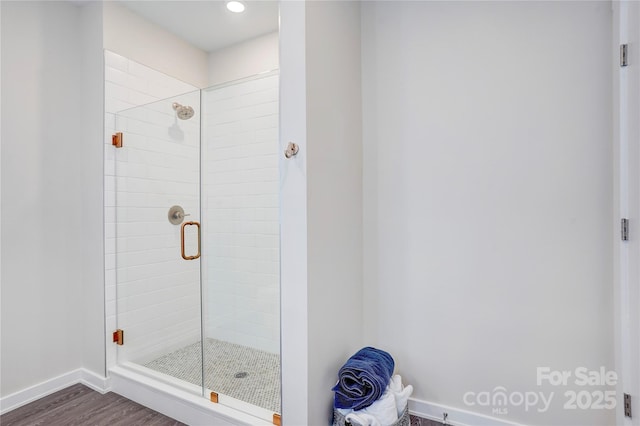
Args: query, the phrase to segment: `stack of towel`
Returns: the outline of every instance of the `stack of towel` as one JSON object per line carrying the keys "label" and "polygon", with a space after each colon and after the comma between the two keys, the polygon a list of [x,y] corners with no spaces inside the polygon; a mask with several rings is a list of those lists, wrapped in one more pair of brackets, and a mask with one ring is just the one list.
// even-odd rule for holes
{"label": "stack of towel", "polygon": [[334,407],[350,424],[364,426],[389,426],[395,424],[403,414],[407,405],[407,401],[413,390],[412,386],[403,387],[400,375],[393,375],[395,364],[391,355],[384,351],[371,347],[365,347],[352,356],[340,369],[338,383],[331,389],[335,392]]}

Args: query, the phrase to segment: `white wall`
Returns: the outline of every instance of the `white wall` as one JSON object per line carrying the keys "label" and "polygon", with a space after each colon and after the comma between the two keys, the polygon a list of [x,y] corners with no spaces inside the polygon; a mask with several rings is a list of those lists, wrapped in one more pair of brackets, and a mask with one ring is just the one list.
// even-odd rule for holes
{"label": "white wall", "polygon": [[115,1],[104,1],[104,48],[136,61],[178,79],[200,88],[208,87],[208,60],[207,53],[197,48],[157,25],[141,17],[129,9]]}
{"label": "white wall", "polygon": [[309,389],[308,370],[308,335],[307,244],[307,228],[306,141],[307,135],[306,116],[305,2],[280,2],[280,152],[284,151],[290,140],[299,145],[299,153],[290,159],[280,156],[280,204],[281,272],[281,330],[282,420],[284,425],[308,424]]}
{"label": "white wall", "polygon": [[279,68],[279,49],[278,32],[273,32],[209,53],[208,58],[209,75],[208,84],[211,86],[247,77]]}
{"label": "white wall", "polygon": [[[99,21],[99,15],[85,16],[76,5],[59,2],[2,2],[2,218],[2,357],[0,394],[4,396],[84,366],[99,374],[104,374],[102,347],[101,302],[101,259],[101,217],[89,218],[102,198],[99,193],[100,167],[95,147],[91,147],[90,130],[80,124],[85,120],[95,123],[97,111],[101,108],[99,95],[86,89],[100,77],[94,74],[96,67],[96,57],[82,59],[82,53],[100,41],[93,32],[83,32],[82,18]],[[85,309],[97,312],[85,319]]]}
{"label": "white wall", "polygon": [[[308,258],[308,342],[309,365],[308,424],[323,424],[330,418],[333,394],[330,389],[336,382],[338,368],[363,345],[362,264],[362,129],[360,73],[360,2],[309,2],[306,9],[306,42],[307,182]],[[291,259],[284,259],[285,265]]]}
{"label": "white wall", "polygon": [[[1,158],[2,148],[1,150],[2,142],[2,132],[1,119],[2,115],[1,110],[1,106],[2,102],[0,100],[0,286],[1,288],[2,274],[2,255],[1,232],[2,222],[1,218],[2,204],[2,163]],[[0,83],[2,80],[2,56],[1,51],[2,41],[2,33],[0,29]],[[2,293],[0,290],[0,308],[2,305]],[[2,318],[0,314],[0,333],[2,326]],[[0,6],[0,25],[1,23],[2,9]],[[2,99],[2,94],[1,83],[0,86],[0,99]],[[2,354],[0,350],[0,366],[1,364]]]}
{"label": "white wall", "polygon": [[281,137],[279,149],[284,150],[290,141],[299,145],[299,153],[290,159],[281,158],[281,312],[283,425],[326,424],[330,417],[333,398],[331,388],[336,382],[338,370],[345,360],[363,345],[362,218],[362,140],[360,49],[360,5],[356,2],[282,2],[280,12]]}
{"label": "white wall", "polygon": [[84,341],[83,346],[83,367],[105,376],[105,341],[104,337],[105,323],[104,260],[104,241],[103,232],[104,228],[103,205],[104,196],[102,190],[104,181],[103,170],[103,150],[101,142],[104,122],[104,96],[103,92],[104,78],[104,59],[102,49],[102,6],[95,1],[81,7],[82,57],[82,92],[83,96],[82,117],[82,140],[80,154],[83,163],[82,188],[82,224],[84,244],[80,261],[82,272],[83,294],[84,299],[83,310]]}
{"label": "white wall", "polygon": [[365,333],[366,341],[390,351],[397,361],[397,371],[415,387],[415,398],[491,415],[491,407],[465,406],[463,393],[489,391],[500,385],[509,391],[556,391],[550,411],[541,413],[510,407],[505,418],[530,424],[581,425],[613,424],[612,410],[563,410],[565,388],[537,387],[536,367],[573,371],[577,367],[612,369],[612,233],[611,72],[610,68],[611,10],[609,2],[371,2],[363,5],[362,28],[363,68]]}
{"label": "white wall", "polygon": [[[166,212],[173,205],[182,205],[191,220],[198,220],[199,116],[200,95],[196,88],[134,61],[105,50],[105,125],[104,146],[105,170],[105,202],[107,325],[108,367],[114,366],[117,354],[119,361],[147,362],[157,356],[199,340],[200,332],[200,316],[199,261],[187,262],[180,257],[180,227],[169,223]],[[177,119],[171,105],[174,101],[195,107],[196,115],[187,121]],[[117,328],[124,328],[126,344],[119,348],[112,343],[110,333]],[[116,150],[111,144],[111,136],[116,130],[124,133],[124,147]]]}
{"label": "white wall", "polygon": [[280,328],[279,187],[278,74],[263,77],[203,91],[202,175],[203,247],[203,295],[206,299],[205,336],[275,353],[280,353]]}

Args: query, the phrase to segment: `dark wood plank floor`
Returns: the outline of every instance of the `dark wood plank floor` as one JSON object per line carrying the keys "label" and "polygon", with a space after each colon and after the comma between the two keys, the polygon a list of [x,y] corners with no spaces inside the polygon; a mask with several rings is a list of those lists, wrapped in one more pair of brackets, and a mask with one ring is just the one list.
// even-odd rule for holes
{"label": "dark wood plank floor", "polygon": [[37,425],[48,426],[78,426],[82,425],[101,426],[127,426],[138,425],[161,426],[178,426],[183,424],[177,421],[114,393],[101,394],[81,384],[77,384],[18,408],[0,416],[0,426],[33,426]]}
{"label": "dark wood plank floor", "polygon": [[413,426],[444,426],[444,424],[436,421],[423,418],[411,415],[410,418],[410,425]]}
{"label": "dark wood plank floor", "polygon": [[[186,426],[186,425],[114,393],[101,394],[81,384],[76,384],[9,412],[0,417],[0,426],[87,426],[136,426],[140,425],[157,426]],[[411,426],[440,426],[442,423],[411,416]]]}

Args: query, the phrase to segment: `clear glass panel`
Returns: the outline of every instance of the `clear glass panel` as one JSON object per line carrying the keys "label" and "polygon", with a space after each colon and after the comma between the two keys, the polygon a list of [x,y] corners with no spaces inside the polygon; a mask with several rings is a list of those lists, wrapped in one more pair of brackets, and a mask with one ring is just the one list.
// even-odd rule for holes
{"label": "clear glass panel", "polygon": [[[200,259],[183,260],[181,248],[181,225],[169,222],[169,211],[172,206],[181,206],[185,213],[184,222],[199,222],[200,204],[200,112],[200,90],[189,93],[120,112],[116,117],[116,128],[123,133],[123,147],[116,150],[116,217],[117,317],[118,327],[124,330],[124,345],[118,347],[118,364],[133,363],[153,369],[193,384],[199,394],[202,389],[200,273]],[[199,250],[196,224],[184,227],[185,256],[194,256]]]}
{"label": "clear glass panel", "polygon": [[279,77],[276,71],[261,76],[207,89],[202,93],[202,182],[203,254],[202,265],[204,321],[204,386],[220,394],[219,402],[271,420],[273,413],[280,413],[279,220],[278,87]]}

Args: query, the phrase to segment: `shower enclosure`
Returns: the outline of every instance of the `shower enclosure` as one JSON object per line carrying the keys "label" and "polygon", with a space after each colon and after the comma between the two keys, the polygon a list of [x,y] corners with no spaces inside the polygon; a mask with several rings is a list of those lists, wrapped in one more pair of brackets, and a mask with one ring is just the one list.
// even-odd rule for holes
{"label": "shower enclosure", "polygon": [[116,315],[118,332],[114,333],[118,364],[270,421],[280,411],[279,258],[278,73],[266,74],[202,90],[198,90],[121,111],[115,115],[115,127],[121,135],[122,147],[115,147],[115,211]]}

